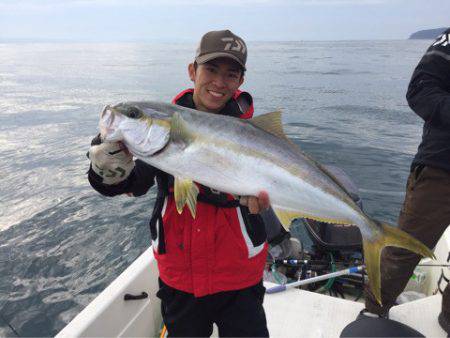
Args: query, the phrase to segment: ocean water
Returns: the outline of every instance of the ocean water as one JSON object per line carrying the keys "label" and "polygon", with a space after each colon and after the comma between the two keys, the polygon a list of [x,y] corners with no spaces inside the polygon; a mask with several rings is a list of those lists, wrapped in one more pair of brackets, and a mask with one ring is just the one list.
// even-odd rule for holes
{"label": "ocean water", "polygon": [[[105,198],[94,191],[87,182],[86,173],[89,164],[85,155],[91,139],[97,132],[98,115],[103,105],[126,100],[169,100],[181,90],[191,85],[187,75],[187,65],[193,57],[196,44],[0,44],[0,336],[53,336],[131,263],[149,244],[148,220],[156,196],[153,188],[146,196],[138,198],[125,197]],[[279,42],[249,43],[248,70],[243,88],[253,94],[257,114],[281,109],[288,136],[322,163],[338,166],[348,173],[358,187],[368,214],[379,219],[395,223],[404,195],[404,188],[410,164],[421,138],[421,120],[406,106],[405,93],[412,72],[430,41],[399,41]]]}

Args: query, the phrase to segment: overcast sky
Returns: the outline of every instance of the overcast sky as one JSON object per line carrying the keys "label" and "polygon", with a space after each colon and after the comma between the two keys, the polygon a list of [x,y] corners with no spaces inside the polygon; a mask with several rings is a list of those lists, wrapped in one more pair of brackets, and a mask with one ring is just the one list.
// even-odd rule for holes
{"label": "overcast sky", "polygon": [[0,0],[0,40],[30,39],[47,40],[92,41],[174,41],[187,42],[197,41],[204,31],[229,28],[246,40],[253,41],[380,39],[404,39],[417,30],[450,26],[450,0],[225,0],[217,1],[195,0],[186,1],[178,0],[131,0],[127,1],[111,0]]}

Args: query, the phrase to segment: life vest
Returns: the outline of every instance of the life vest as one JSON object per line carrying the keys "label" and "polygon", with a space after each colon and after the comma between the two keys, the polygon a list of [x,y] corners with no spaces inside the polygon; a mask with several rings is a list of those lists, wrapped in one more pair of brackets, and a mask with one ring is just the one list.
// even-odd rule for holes
{"label": "life vest", "polygon": [[[233,196],[213,191],[209,187],[200,186],[200,193],[197,200],[197,208],[195,220],[185,209],[181,214],[177,212],[173,194],[173,177],[167,174],[161,174],[156,177],[159,189],[154,211],[150,225],[154,252],[162,281],[172,287],[199,297],[224,291],[237,290],[257,284],[262,279],[267,253],[266,233],[261,215],[250,214],[248,208],[240,205]],[[220,113],[243,118],[251,118],[254,110],[250,94],[238,90]],[[187,89],[174,98],[173,103],[194,108],[192,97],[193,89]]]}

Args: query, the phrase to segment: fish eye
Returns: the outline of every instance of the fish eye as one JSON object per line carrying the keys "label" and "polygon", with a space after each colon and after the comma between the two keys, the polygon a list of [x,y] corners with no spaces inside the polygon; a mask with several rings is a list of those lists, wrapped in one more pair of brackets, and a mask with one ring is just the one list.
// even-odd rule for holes
{"label": "fish eye", "polygon": [[131,118],[135,119],[140,117],[141,116],[141,112],[138,108],[134,107],[129,107],[127,113],[128,117]]}

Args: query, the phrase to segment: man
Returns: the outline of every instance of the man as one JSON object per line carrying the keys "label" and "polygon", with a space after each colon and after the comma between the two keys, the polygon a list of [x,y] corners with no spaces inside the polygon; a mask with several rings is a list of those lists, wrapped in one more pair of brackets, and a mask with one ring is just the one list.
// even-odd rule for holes
{"label": "man", "polygon": [[[422,140],[411,166],[411,172],[408,179],[405,200],[399,218],[399,227],[424,243],[430,248],[434,247],[450,223],[450,50],[449,29],[430,46],[413,73],[406,96],[409,104],[413,111],[423,119],[424,123]],[[385,317],[389,310],[395,303],[396,299],[405,287],[420,257],[409,251],[388,247],[382,255],[381,270],[382,268],[381,281],[383,306],[378,305],[370,292],[367,292],[366,307],[368,311]],[[442,309],[439,319],[440,324],[450,335],[450,289],[448,284],[443,294]]]}
{"label": "man", "polygon": [[[211,336],[213,323],[217,324],[220,336],[247,336],[268,337],[268,332],[264,310],[262,305],[265,290],[262,284],[262,277],[267,254],[266,232],[259,212],[269,207],[268,195],[262,192],[258,197],[242,197],[239,201],[230,195],[214,191],[201,185],[197,206],[197,215],[194,220],[189,212],[177,213],[173,193],[173,177],[138,160],[134,162],[130,154],[119,144],[101,144],[98,138],[93,141],[89,154],[92,164],[88,175],[91,185],[102,194],[110,196],[126,193],[136,196],[144,195],[156,180],[158,185],[158,193],[150,224],[154,253],[157,260],[160,276],[160,289],[157,294],[162,302],[162,314],[169,336]],[[194,63],[188,65],[189,78],[194,82],[194,88],[183,91],[174,98],[173,103],[211,113],[230,115],[239,118],[250,118],[254,112],[250,94],[238,90],[243,83],[247,53],[246,45],[243,40],[228,30],[209,32],[202,37]],[[108,170],[114,170],[119,166],[126,174],[126,179],[121,181],[107,175]]]}

